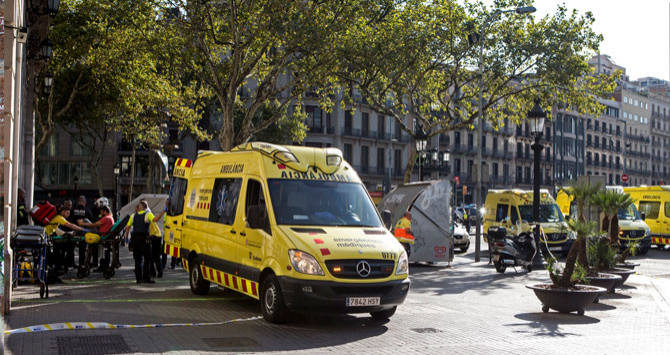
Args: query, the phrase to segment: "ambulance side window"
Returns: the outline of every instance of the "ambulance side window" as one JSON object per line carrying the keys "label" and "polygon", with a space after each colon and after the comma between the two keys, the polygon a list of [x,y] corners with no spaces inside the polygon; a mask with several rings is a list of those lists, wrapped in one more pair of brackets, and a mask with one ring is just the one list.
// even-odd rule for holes
{"label": "ambulance side window", "polygon": [[187,190],[188,180],[180,178],[173,178],[173,179],[169,194],[169,201],[167,215],[170,216],[177,216],[183,214],[184,203],[186,191]]}
{"label": "ambulance side window", "polygon": [[665,215],[666,217],[670,217],[670,202],[665,202],[664,205]]}
{"label": "ambulance side window", "polygon": [[265,230],[268,234],[272,234],[271,233],[265,200],[262,184],[255,180],[250,179],[247,183],[246,203],[245,208],[245,216],[248,221],[249,219],[249,209],[255,207],[259,207],[261,211],[261,215],[264,216],[261,229]]}
{"label": "ambulance side window", "polygon": [[496,222],[500,222],[504,221],[507,216],[508,208],[509,210],[509,205],[505,204],[498,204],[496,210]]}
{"label": "ambulance side window", "polygon": [[519,219],[519,217],[517,209],[515,206],[512,206],[511,209],[511,221],[512,225],[516,225],[516,224]]}
{"label": "ambulance side window", "polygon": [[238,178],[235,179],[227,178],[225,179],[216,179],[214,183],[209,217],[209,221],[229,225],[233,225],[235,218],[239,196],[242,184],[242,179]]}

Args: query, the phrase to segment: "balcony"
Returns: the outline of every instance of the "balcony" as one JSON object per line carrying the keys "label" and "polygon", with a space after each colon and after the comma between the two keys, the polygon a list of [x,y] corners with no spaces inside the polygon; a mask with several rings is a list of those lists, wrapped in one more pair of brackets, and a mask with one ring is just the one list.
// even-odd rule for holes
{"label": "balcony", "polygon": [[344,136],[356,137],[360,137],[361,133],[360,129],[354,129],[351,127],[343,127],[341,131],[341,135]]}

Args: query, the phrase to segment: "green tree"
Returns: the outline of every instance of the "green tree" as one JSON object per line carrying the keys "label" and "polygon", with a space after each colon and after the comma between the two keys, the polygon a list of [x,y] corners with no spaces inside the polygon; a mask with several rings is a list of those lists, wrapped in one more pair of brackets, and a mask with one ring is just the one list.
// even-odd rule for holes
{"label": "green tree", "polygon": [[[581,16],[575,12],[569,13],[565,7],[559,6],[555,14],[535,20],[531,15],[505,14],[491,15],[491,11],[480,2],[472,3],[453,0],[408,0],[395,7],[380,21],[358,21],[335,46],[334,56],[340,61],[334,68],[336,78],[358,90],[374,110],[394,118],[410,136],[415,136],[417,129],[424,129],[429,138],[447,131],[465,127],[472,128],[478,115],[479,89],[478,65],[483,66],[483,111],[487,120],[497,129],[506,124],[524,121],[536,98],[547,112],[556,107],[567,107],[578,112],[598,114],[602,108],[595,97],[611,93],[615,84],[613,76],[594,76],[586,60],[597,50],[602,37],[591,30],[594,19],[589,12]],[[497,0],[493,8],[506,9],[532,5],[532,0]],[[410,181],[415,151],[406,168],[405,181]],[[484,46],[480,64],[480,45]],[[469,37],[477,31],[482,36]]]}
{"label": "green tree", "polygon": [[622,193],[612,190],[602,191],[593,197],[592,202],[593,204],[601,209],[605,215],[603,221],[601,230],[608,232],[608,238],[611,246],[618,249],[619,247],[619,234],[618,211],[621,210],[627,210],[634,201],[629,194]]}
{"label": "green tree", "polygon": [[[577,220],[580,224],[569,225],[569,228],[578,234],[584,226],[597,226],[596,224],[590,225],[587,221],[585,214],[586,209],[592,202],[594,197],[602,188],[602,184],[591,184],[584,182],[576,182],[567,187],[561,189],[571,197],[577,208]],[[580,265],[585,268],[588,268],[587,249],[587,237],[579,238],[579,235],[571,248],[568,255],[568,260],[570,260],[570,255],[572,254],[577,258]]]}
{"label": "green tree", "polygon": [[[331,49],[355,23],[362,21],[372,14],[378,14],[390,0],[309,1],[261,0],[257,1],[229,0],[192,1],[182,0],[165,0],[160,2],[165,9],[178,9],[183,15],[165,24],[173,28],[174,40],[165,44],[184,67],[189,69],[201,84],[210,90],[216,99],[221,119],[221,127],[217,133],[218,142],[224,151],[247,141],[255,135],[282,120],[290,120],[287,116],[289,106],[300,103],[302,94],[314,86],[325,108],[333,105],[332,95],[338,88],[330,78],[330,68],[336,63]],[[236,120],[236,111],[241,100],[244,105],[241,120]],[[256,112],[271,104],[273,109],[258,116]]]}
{"label": "green tree", "polygon": [[151,147],[161,144],[165,135],[160,124],[169,121],[177,123],[182,130],[190,132],[200,139],[206,139],[206,135],[197,125],[200,99],[208,93],[193,82],[185,79],[184,70],[171,60],[171,53],[162,45],[170,41],[172,34],[169,28],[160,25],[166,18],[152,0],[63,0],[61,4],[59,15],[54,19],[50,35],[54,42],[54,55],[48,67],[54,74],[53,89],[46,95],[37,96],[37,120],[41,129],[41,136],[37,145],[38,150],[45,144],[55,125],[75,125],[82,133],[89,132],[93,129],[111,133],[120,133],[124,139]]}

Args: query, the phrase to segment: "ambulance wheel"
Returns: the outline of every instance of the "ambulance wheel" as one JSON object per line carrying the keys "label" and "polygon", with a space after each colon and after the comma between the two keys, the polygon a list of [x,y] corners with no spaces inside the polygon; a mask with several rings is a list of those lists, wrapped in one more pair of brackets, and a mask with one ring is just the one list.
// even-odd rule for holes
{"label": "ambulance wheel", "polygon": [[193,262],[190,272],[190,287],[193,294],[200,295],[204,295],[208,293],[210,286],[210,281],[205,280],[203,277],[202,272],[197,259],[196,258]]}
{"label": "ambulance wheel", "polygon": [[528,265],[526,268],[528,273],[532,272],[533,268],[532,265]]}
{"label": "ambulance wheel", "polygon": [[280,284],[275,276],[271,274],[264,279],[262,283],[261,293],[260,297],[262,314],[265,320],[271,323],[282,323],[287,321],[289,315],[289,311],[285,304]]}
{"label": "ambulance wheel", "polygon": [[544,313],[548,313],[549,311],[549,307],[545,305],[543,305],[542,308],[542,312]]}
{"label": "ambulance wheel", "polygon": [[87,269],[81,268],[77,271],[77,278],[82,279],[87,277],[90,273],[91,272]]}
{"label": "ambulance wheel", "polygon": [[387,320],[394,315],[395,311],[396,313],[397,306],[392,307],[392,308],[380,311],[370,313],[372,319],[377,320]]}
{"label": "ambulance wheel", "polygon": [[494,264],[495,268],[498,273],[504,273],[506,269],[506,267],[507,266],[503,265],[501,261],[496,261],[498,262],[494,262]]}
{"label": "ambulance wheel", "polygon": [[648,252],[650,248],[649,246],[645,247],[640,248],[637,254],[640,255],[646,255]]}

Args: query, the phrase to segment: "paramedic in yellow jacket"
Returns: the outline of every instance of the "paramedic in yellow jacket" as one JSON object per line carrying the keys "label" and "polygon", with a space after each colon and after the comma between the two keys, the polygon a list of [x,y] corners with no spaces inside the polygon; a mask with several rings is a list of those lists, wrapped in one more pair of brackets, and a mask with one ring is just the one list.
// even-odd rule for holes
{"label": "paramedic in yellow jacket", "polygon": [[408,258],[410,253],[410,244],[414,244],[414,237],[413,233],[411,229],[411,212],[407,211],[401,219],[396,223],[394,231],[394,235],[400,243],[402,243],[405,248],[407,252]]}

